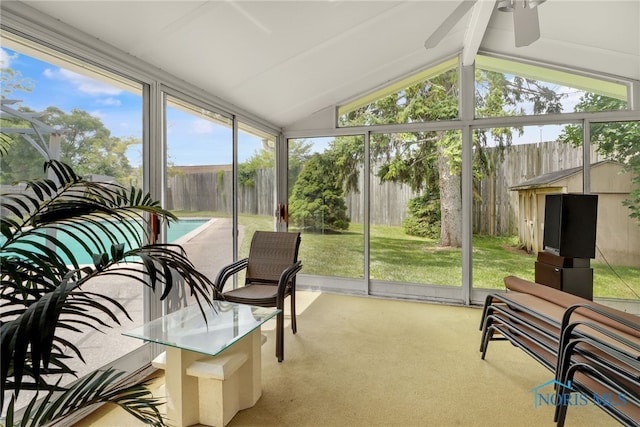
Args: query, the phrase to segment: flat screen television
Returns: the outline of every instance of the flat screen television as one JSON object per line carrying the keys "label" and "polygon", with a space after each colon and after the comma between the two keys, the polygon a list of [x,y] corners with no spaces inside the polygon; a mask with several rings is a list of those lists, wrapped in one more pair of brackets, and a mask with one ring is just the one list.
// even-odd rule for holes
{"label": "flat screen television", "polygon": [[589,194],[578,194],[568,193],[566,194],[546,194],[545,199],[545,208],[543,242],[543,250],[556,255],[573,258],[595,258],[597,210],[598,195]]}

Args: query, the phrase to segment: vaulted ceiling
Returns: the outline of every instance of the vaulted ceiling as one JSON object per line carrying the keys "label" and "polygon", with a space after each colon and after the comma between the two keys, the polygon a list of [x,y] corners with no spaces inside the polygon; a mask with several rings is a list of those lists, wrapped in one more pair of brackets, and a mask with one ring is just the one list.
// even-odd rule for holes
{"label": "vaulted ceiling", "polygon": [[426,50],[423,43],[460,7],[461,0],[429,1],[202,1],[22,1],[30,6],[227,101],[280,127],[287,127],[315,112],[353,98],[459,53],[468,65],[479,51],[500,54],[640,81],[640,0],[550,0],[538,5],[541,38],[528,46],[515,48],[512,13],[498,12],[495,0],[470,1],[473,6],[458,20],[452,18],[453,26],[435,47]]}

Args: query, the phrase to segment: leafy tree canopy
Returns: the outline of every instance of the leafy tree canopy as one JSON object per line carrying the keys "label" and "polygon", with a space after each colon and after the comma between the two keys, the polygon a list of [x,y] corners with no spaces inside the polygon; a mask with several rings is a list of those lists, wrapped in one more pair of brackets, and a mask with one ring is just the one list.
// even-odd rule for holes
{"label": "leafy tree canopy", "polygon": [[[442,222],[441,245],[459,246],[461,242],[460,218],[461,214],[460,180],[461,170],[461,132],[442,132],[385,133],[373,134],[370,149],[373,166],[380,180],[407,183],[415,190],[425,189],[429,194],[440,193],[439,198],[442,204],[446,204],[448,214]],[[343,125],[366,125],[423,122],[454,119],[458,117],[459,88],[457,70],[451,70],[431,79],[414,85],[370,104],[348,114],[343,118]],[[529,104],[535,114],[560,112],[563,94],[557,93],[541,82],[484,70],[476,70],[476,115],[487,117],[509,116],[524,114],[523,104]],[[474,163],[482,169],[474,172],[477,177],[491,172],[499,160],[503,148],[511,144],[513,136],[520,129],[506,128],[495,128],[489,131],[478,131],[479,136],[475,138]],[[333,148],[336,153],[336,165],[348,189],[354,189],[357,182],[358,165],[363,163],[364,147],[362,141],[358,147],[356,140],[337,140]],[[491,140],[498,150],[484,150]]]}
{"label": "leafy tree canopy", "polygon": [[[19,91],[29,92],[34,88],[34,83],[32,79],[24,77],[20,71],[9,68],[6,63],[3,62],[0,66],[0,95],[3,99],[7,99],[12,92]],[[6,57],[9,61],[17,57],[17,53]]]}
{"label": "leafy tree canopy", "polygon": [[[596,150],[607,158],[622,163],[625,171],[632,174],[632,182],[636,185],[624,203],[630,210],[630,216],[640,220],[640,121],[620,122],[592,123],[590,129],[591,143],[596,145]],[[625,101],[587,92],[576,106],[576,111],[590,112],[620,110],[627,108],[627,104]],[[582,145],[583,135],[582,126],[569,125],[564,128],[559,138],[560,141],[578,146]]]}
{"label": "leafy tree canopy", "polygon": [[[140,140],[132,137],[124,138],[114,137],[98,117],[91,116],[88,112],[78,109],[73,109],[69,114],[56,107],[48,107],[44,112],[40,120],[48,125],[65,130],[60,142],[60,160],[70,165],[82,176],[93,174],[111,176],[120,182],[125,183],[135,175],[135,170],[131,165],[126,155],[127,150],[131,145],[141,144]],[[42,176],[42,155],[19,134],[3,134],[4,138],[10,140],[12,148],[0,161],[2,170],[1,175],[2,183],[8,184],[31,177]],[[15,119],[11,120],[3,119],[3,126],[15,128],[24,128],[29,127],[28,123],[22,120]],[[34,111],[21,106],[20,111],[34,113]],[[47,142],[48,135],[44,135]]]}
{"label": "leafy tree canopy", "polygon": [[[268,147],[255,151],[252,156],[244,162],[239,164],[239,184],[252,187],[255,183],[256,171],[262,169],[271,169],[275,168],[275,153],[272,148]],[[309,156],[309,154],[312,144],[304,140],[290,140],[288,148],[289,154],[288,160],[289,164],[289,170],[299,172],[301,166]]]}

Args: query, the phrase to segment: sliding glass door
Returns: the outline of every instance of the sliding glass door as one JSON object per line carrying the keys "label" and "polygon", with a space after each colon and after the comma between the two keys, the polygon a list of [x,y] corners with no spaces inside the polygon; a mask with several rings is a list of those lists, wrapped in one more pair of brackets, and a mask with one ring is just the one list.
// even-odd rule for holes
{"label": "sliding glass door", "polygon": [[303,234],[299,257],[304,263],[304,274],[310,276],[307,280],[312,283],[321,282],[325,289],[334,289],[344,292],[365,292],[364,269],[364,233],[367,213],[364,203],[364,182],[366,175],[361,154],[364,153],[364,138],[360,136],[344,136],[333,138],[288,139],[288,230],[299,231]]}
{"label": "sliding glass door", "polygon": [[[170,210],[178,217],[178,221],[167,225],[164,241],[181,245],[196,268],[213,280],[223,266],[232,262],[234,254],[233,247],[233,132],[232,119],[197,103],[193,100],[186,100],[184,96],[166,94],[164,120],[166,147],[164,202],[166,208]],[[170,312],[193,302],[188,290],[179,286],[168,299],[166,310]]]}

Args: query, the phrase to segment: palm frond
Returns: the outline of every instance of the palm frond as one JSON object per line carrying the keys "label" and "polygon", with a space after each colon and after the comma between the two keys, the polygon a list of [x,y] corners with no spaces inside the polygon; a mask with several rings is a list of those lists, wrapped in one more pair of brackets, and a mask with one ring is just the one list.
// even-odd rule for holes
{"label": "palm frond", "polygon": [[9,376],[13,377],[13,385],[16,391],[20,390],[26,366],[30,367],[36,384],[40,382],[40,374],[41,364],[45,371],[48,366],[53,346],[55,328],[59,320],[63,305],[67,295],[73,289],[64,281],[52,291],[46,294],[30,305],[18,316],[13,320],[3,323],[0,329],[0,378],[2,382],[2,394],[0,398],[0,403],[3,403],[5,389]]}
{"label": "palm frond", "polygon": [[[74,385],[60,393],[53,390],[38,393],[31,399],[24,412],[20,426],[29,427],[43,426],[61,420],[82,409],[104,403],[109,403],[117,405],[144,423],[154,426],[166,426],[165,421],[158,408],[165,402],[153,396],[147,387],[149,382],[131,385],[121,385],[119,380],[124,373],[110,369],[104,371],[96,371],[90,374]],[[14,396],[9,404],[6,418],[7,426],[14,425]],[[45,404],[38,402],[41,398]]]}
{"label": "palm frond", "polygon": [[4,157],[8,152],[9,149],[13,143],[13,139],[6,133],[2,132],[0,132],[0,157]]}
{"label": "palm frond", "polygon": [[[41,394],[46,393],[44,405],[34,403],[27,407],[28,417],[22,419],[37,424],[51,420],[68,410],[95,402],[102,398],[115,402],[143,421],[162,426],[155,402],[145,399],[147,391],[142,388],[131,388],[123,395],[109,388],[112,382],[111,373],[102,376],[94,373],[77,388],[68,388],[47,381],[52,375],[77,374],[69,365],[71,358],[83,359],[80,349],[67,339],[65,332],[81,333],[89,328],[99,331],[118,323],[122,313],[129,318],[126,308],[115,299],[101,293],[82,290],[82,285],[101,276],[117,275],[149,287],[165,300],[176,286],[183,286],[191,292],[204,314],[203,304],[210,305],[216,291],[211,281],[196,269],[180,246],[168,244],[143,244],[149,240],[147,215],[154,214],[166,222],[178,219],[171,213],[164,209],[146,193],[134,188],[127,189],[117,184],[85,182],[70,167],[57,161],[47,161],[44,167],[56,178],[26,182],[27,192],[0,194],[0,202],[9,214],[0,218],[0,244],[0,378],[2,382],[0,406],[4,404],[5,393],[12,391],[13,399],[23,390],[36,390]],[[81,265],[87,254],[94,265]],[[55,403],[61,390],[64,404]]]}

